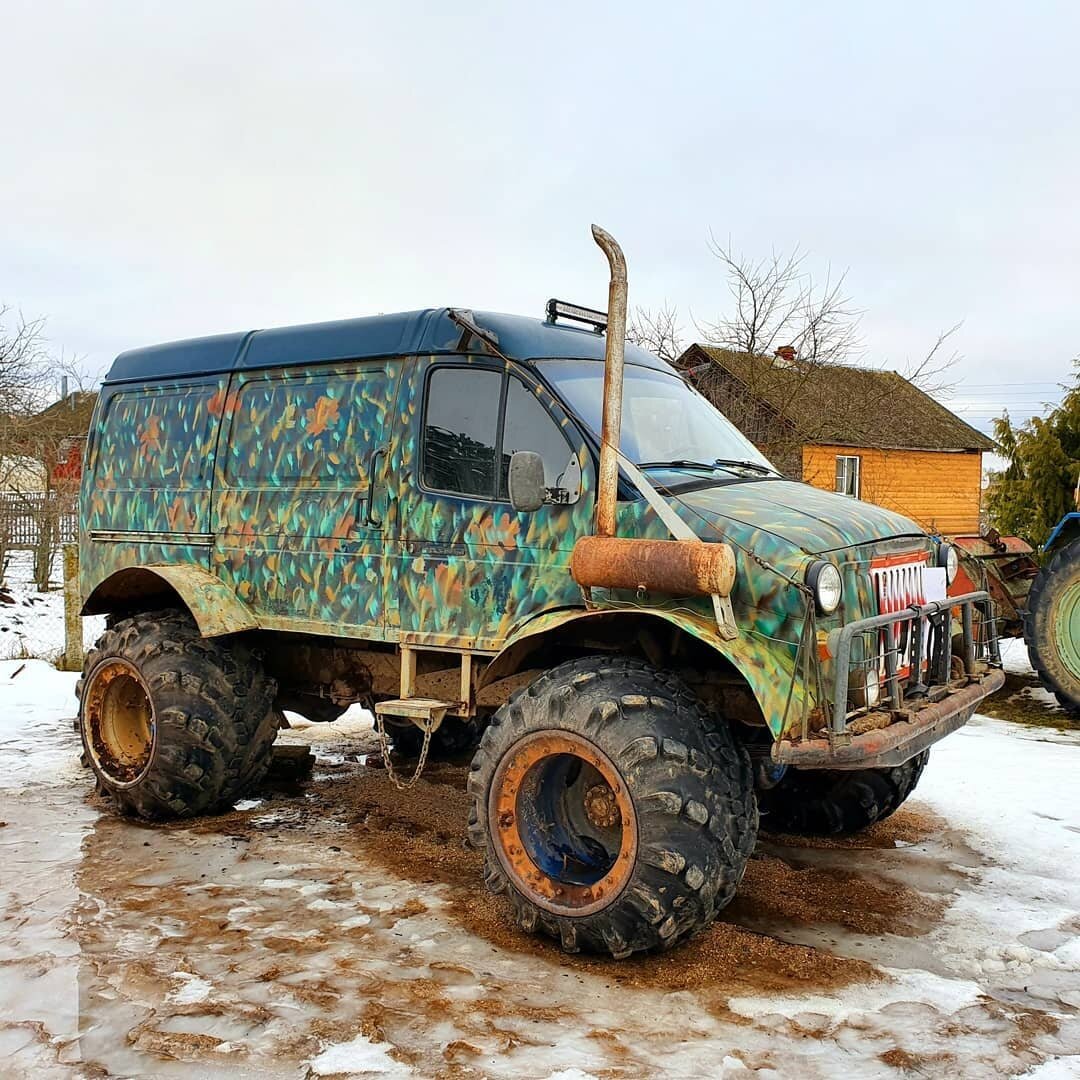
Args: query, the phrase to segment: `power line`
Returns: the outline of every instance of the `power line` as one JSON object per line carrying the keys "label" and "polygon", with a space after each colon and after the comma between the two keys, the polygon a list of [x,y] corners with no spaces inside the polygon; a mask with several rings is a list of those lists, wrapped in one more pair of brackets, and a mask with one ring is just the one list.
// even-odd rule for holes
{"label": "power line", "polygon": [[1033,382],[1028,379],[1023,382],[963,382],[962,386],[970,387],[974,390],[991,390],[1001,387],[1061,387],[1061,383],[1055,380],[1051,381]]}

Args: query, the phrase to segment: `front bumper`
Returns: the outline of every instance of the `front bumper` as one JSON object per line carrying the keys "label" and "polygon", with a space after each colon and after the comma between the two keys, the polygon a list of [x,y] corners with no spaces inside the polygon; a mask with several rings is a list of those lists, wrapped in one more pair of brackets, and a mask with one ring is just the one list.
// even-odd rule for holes
{"label": "front bumper", "polygon": [[[886,768],[900,765],[967,722],[981,701],[1004,685],[992,602],[988,592],[978,591],[923,605],[913,605],[900,612],[866,618],[848,624],[830,634],[829,649],[835,664],[834,692],[825,729],[802,737],[781,739],[772,745],[771,756],[775,764],[824,769]],[[870,707],[849,709],[850,688],[859,681],[859,671],[865,685],[867,663],[880,668],[881,701]],[[954,616],[960,620],[959,654],[954,654]],[[852,661],[859,639],[865,647],[860,652],[871,660]],[[904,686],[903,672],[912,674],[912,684]]]}
{"label": "front bumper", "polygon": [[896,720],[886,726],[840,740],[827,736],[797,741],[783,740],[774,743],[771,755],[774,763],[809,768],[845,769],[884,768],[900,765],[967,722],[981,701],[1004,686],[1005,676],[1001,669],[993,669],[973,678],[965,686],[948,689],[944,697],[911,710],[909,719]]}

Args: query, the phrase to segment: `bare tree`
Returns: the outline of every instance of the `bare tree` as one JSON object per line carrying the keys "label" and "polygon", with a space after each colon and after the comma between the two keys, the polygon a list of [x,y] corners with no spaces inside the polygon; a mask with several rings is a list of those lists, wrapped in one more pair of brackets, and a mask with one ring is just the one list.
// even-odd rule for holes
{"label": "bare tree", "polygon": [[[835,431],[860,432],[863,446],[876,446],[887,427],[880,419],[888,414],[890,401],[908,391],[905,380],[930,394],[946,389],[945,373],[959,358],[946,348],[960,324],[940,333],[925,356],[896,373],[899,378],[866,378],[866,349],[861,330],[862,313],[845,290],[846,275],[827,270],[823,280],[816,280],[807,266],[807,255],[797,248],[789,253],[774,252],[766,258],[750,258],[711,238],[711,248],[724,269],[730,298],[727,311],[710,323],[695,324],[705,344],[728,354],[727,361],[694,371],[699,386],[723,412],[788,473],[800,475],[803,445],[828,440]],[[725,376],[724,369],[733,366],[739,371],[736,379]]]}
{"label": "bare tree", "polygon": [[845,292],[846,272],[836,276],[829,268],[823,281],[816,282],[806,265],[807,255],[797,248],[789,253],[772,253],[768,258],[751,259],[710,237],[710,249],[723,265],[734,310],[711,323],[698,324],[698,329],[710,345],[756,356],[772,356],[778,347],[790,347],[799,358],[808,364],[849,362],[861,356],[864,346],[860,330],[861,312]]}
{"label": "bare tree", "polygon": [[946,376],[963,357],[956,349],[950,349],[949,345],[962,326],[963,322],[958,322],[951,327],[940,332],[923,358],[907,365],[901,374],[909,381],[931,396],[943,393],[954,388],[955,383]]}
{"label": "bare tree", "polygon": [[[861,331],[862,312],[845,292],[846,271],[837,275],[828,267],[823,281],[816,281],[806,265],[807,255],[798,248],[757,260],[735,253],[730,243],[725,246],[710,237],[710,248],[724,267],[734,310],[716,321],[696,325],[707,344],[789,365],[791,361],[809,377],[820,364],[856,364],[865,358],[866,348]],[[960,358],[956,350],[947,353],[946,346],[963,324],[959,323],[939,333],[924,357],[906,366],[899,374],[929,394],[940,392],[950,387],[944,376]]]}
{"label": "bare tree", "polygon": [[52,376],[43,334],[44,319],[29,320],[5,306],[0,306],[0,489],[17,490],[24,488],[30,480],[27,474],[33,470],[26,437],[30,418],[45,405]]}
{"label": "bare tree", "polygon": [[649,351],[669,363],[674,364],[685,349],[682,343],[682,329],[679,323],[677,310],[666,302],[655,313],[651,310],[637,307],[631,317],[627,331],[627,340]]}
{"label": "bare tree", "polygon": [[48,589],[62,506],[72,503],[75,491],[51,492],[51,471],[63,461],[71,441],[71,423],[64,410],[45,410],[50,401],[54,401],[62,375],[77,391],[68,398],[74,416],[78,404],[83,406],[78,424],[85,413],[87,376],[76,358],[50,354],[44,335],[44,319],[29,320],[9,308],[0,306],[0,488],[6,513],[0,514],[0,577],[5,566],[13,514],[32,517],[36,523],[37,542],[34,553],[34,577],[40,589]]}

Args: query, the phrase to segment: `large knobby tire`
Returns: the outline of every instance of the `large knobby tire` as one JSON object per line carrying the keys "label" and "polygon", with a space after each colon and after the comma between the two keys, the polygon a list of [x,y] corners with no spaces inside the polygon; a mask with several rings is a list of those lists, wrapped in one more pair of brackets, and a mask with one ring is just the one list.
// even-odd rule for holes
{"label": "large knobby tire", "polygon": [[517,923],[528,932],[540,931],[557,939],[565,951],[607,952],[618,959],[639,951],[667,948],[705,928],[734,895],[756,841],[758,817],[749,758],[724,722],[719,724],[679,678],[632,659],[594,656],[560,665],[514,695],[496,714],[485,732],[469,772],[470,840],[485,856],[485,882],[494,893],[507,891]]}
{"label": "large knobby tire", "polygon": [[1080,712],[1080,536],[1054,552],[1049,561],[1040,571],[1031,588],[1024,620],[1024,636],[1031,664],[1044,686],[1054,694],[1062,706],[1071,712]]}
{"label": "large knobby tire", "polygon": [[202,638],[193,619],[185,612],[169,609],[126,618],[109,627],[88,654],[77,692],[80,702],[79,723],[85,755],[103,791],[111,795],[124,813],[151,819],[193,816],[222,809],[263,778],[271,762],[271,749],[281,716],[272,706],[277,685],[266,675],[258,657],[242,643],[223,644]]}
{"label": "large knobby tire", "polygon": [[222,791],[221,804],[227,806],[244,794],[258,788],[268,773],[273,761],[273,745],[280,729],[288,725],[282,711],[271,707],[252,731],[239,766]]}
{"label": "large knobby tire", "polygon": [[833,836],[853,834],[891,815],[913,791],[929,759],[929,750],[925,750],[902,765],[893,768],[850,770],[805,770],[789,768],[776,786],[758,793],[762,828],[769,831],[809,836]]}

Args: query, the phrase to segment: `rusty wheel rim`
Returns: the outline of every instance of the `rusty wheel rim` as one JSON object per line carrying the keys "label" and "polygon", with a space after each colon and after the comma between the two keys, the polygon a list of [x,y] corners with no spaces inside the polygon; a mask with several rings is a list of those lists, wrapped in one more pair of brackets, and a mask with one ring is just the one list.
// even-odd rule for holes
{"label": "rusty wheel rim", "polygon": [[495,773],[488,801],[489,828],[498,860],[517,890],[542,909],[561,915],[584,916],[600,910],[616,900],[632,874],[637,852],[638,828],[633,804],[621,775],[607,756],[588,740],[571,732],[546,732],[526,736],[504,757]]}
{"label": "rusty wheel rim", "polygon": [[97,770],[116,787],[127,787],[138,782],[149,768],[156,737],[156,726],[153,706],[142,678],[135,666],[124,659],[114,658],[99,665],[89,676],[83,706],[83,726],[87,750]]}

